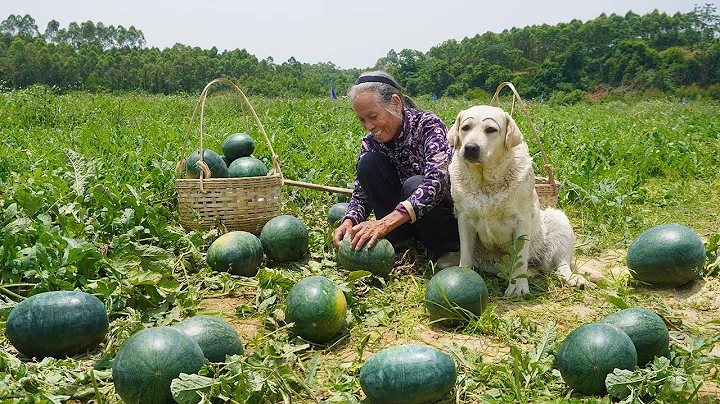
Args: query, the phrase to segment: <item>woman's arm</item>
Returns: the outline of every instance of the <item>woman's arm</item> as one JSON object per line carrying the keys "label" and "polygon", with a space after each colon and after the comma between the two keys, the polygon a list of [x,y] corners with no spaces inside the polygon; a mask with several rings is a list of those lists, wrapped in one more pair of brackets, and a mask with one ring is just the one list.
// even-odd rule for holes
{"label": "woman's arm", "polygon": [[420,133],[419,137],[422,141],[424,160],[423,180],[416,191],[405,201],[401,202],[410,213],[412,223],[441,202],[449,190],[449,175],[448,171],[452,150],[447,141],[446,134],[447,130],[444,123],[437,117],[426,111],[420,121],[417,129]]}

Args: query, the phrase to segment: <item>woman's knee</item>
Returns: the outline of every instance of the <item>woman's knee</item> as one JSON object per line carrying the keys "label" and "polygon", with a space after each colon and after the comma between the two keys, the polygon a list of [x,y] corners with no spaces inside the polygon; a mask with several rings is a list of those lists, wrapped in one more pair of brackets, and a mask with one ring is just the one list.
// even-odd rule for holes
{"label": "woman's knee", "polygon": [[389,159],[385,156],[379,153],[372,152],[368,152],[359,159],[356,169],[358,178],[362,181],[365,179],[370,179],[377,175],[378,172],[386,170]]}
{"label": "woman's knee", "polygon": [[404,181],[402,191],[401,199],[404,200],[408,199],[418,188],[424,179],[424,175],[416,175],[411,177]]}

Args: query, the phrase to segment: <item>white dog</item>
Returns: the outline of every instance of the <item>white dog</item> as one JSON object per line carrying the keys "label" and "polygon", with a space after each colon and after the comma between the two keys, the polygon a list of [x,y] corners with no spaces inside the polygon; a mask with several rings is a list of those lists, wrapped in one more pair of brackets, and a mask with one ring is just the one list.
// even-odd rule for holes
{"label": "white dog", "polygon": [[472,266],[487,272],[497,273],[495,266],[517,239],[522,237],[526,239],[521,254],[521,266],[514,271],[506,296],[529,294],[528,275],[528,266],[543,271],[554,270],[558,275],[573,286],[585,287],[588,282],[585,278],[572,272],[571,267],[574,245],[574,234],[568,219],[562,211],[550,208],[541,211],[535,187],[535,178],[527,145],[513,118],[503,110],[490,106],[476,106],[460,112],[455,123],[448,132],[448,142],[454,146],[454,155],[449,168],[452,195],[459,224],[460,248],[460,266]]}

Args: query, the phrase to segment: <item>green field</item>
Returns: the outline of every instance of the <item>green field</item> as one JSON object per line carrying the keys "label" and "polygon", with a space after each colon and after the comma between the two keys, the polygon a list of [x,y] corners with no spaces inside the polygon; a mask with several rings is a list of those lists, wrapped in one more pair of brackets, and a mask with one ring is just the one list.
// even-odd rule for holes
{"label": "green field", "polygon": [[[364,399],[357,377],[364,360],[384,347],[413,342],[427,343],[452,354],[459,371],[455,390],[442,403],[611,402],[611,397],[583,397],[568,390],[553,365],[554,355],[566,334],[583,323],[595,321],[625,305],[647,307],[662,315],[671,330],[671,361],[666,366],[635,371],[615,394],[632,402],[718,402],[720,356],[719,281],[720,205],[720,107],[717,103],[663,99],[613,100],[569,106],[529,103],[528,108],[561,186],[558,207],[566,211],[576,231],[576,267],[604,272],[606,276],[593,290],[575,290],[548,276],[531,279],[531,295],[509,300],[502,297],[507,281],[484,274],[490,293],[490,309],[465,326],[455,329],[431,324],[423,305],[424,287],[434,272],[422,248],[399,255],[393,272],[387,280],[351,277],[336,265],[326,213],[337,197],[329,193],[296,187],[283,187],[283,213],[298,216],[310,228],[310,254],[302,261],[286,265],[263,265],[255,279],[210,272],[204,261],[205,251],[218,232],[187,232],[179,225],[174,181],[196,95],[120,95],[79,93],[55,94],[46,87],[0,93],[0,246],[2,325],[0,340],[0,402],[117,402],[110,373],[110,362],[125,339],[143,328],[174,323],[194,314],[219,314],[232,323],[246,344],[245,355],[225,364],[209,364],[179,388],[190,394],[193,389],[223,401],[242,403],[302,402],[357,403]],[[283,174],[288,179],[342,187],[351,183],[362,130],[347,100],[250,98],[278,156]],[[67,359],[33,362],[19,356],[4,336],[4,323],[11,308],[26,296],[43,291],[74,289],[90,292],[105,302],[111,321],[109,335],[99,349]],[[641,231],[661,223],[683,223],[704,238],[709,259],[701,279],[678,290],[654,289],[632,281],[624,264],[625,250]],[[345,291],[351,316],[346,330],[328,345],[313,345],[291,335],[284,320],[284,299],[292,285],[302,277],[320,274],[329,277]],[[240,100],[235,93],[213,92],[206,107],[204,145],[217,151],[227,135],[246,130]],[[435,111],[448,125],[470,101],[442,99],[435,103],[420,98],[419,106]],[[268,147],[251,119],[248,132],[257,140],[255,156],[270,164]],[[514,116],[528,139],[536,164],[543,167],[537,146],[521,113]],[[190,131],[188,150],[198,146],[198,127]]]}

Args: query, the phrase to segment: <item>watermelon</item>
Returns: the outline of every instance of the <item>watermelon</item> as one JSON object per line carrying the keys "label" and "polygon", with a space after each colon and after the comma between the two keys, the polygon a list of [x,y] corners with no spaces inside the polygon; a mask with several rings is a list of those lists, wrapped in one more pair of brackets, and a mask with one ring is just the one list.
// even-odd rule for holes
{"label": "watermelon", "polygon": [[429,403],[439,400],[450,392],[455,385],[457,374],[455,363],[451,357],[431,346],[410,344],[391,347],[383,350],[370,357],[363,365],[361,369],[359,379],[362,390],[372,403],[396,404],[414,404]]}
{"label": "watermelon", "polygon": [[53,291],[36,294],[22,301],[11,310],[6,323],[6,334],[8,339],[19,352],[28,357],[43,358],[49,356],[59,358],[84,352],[95,347],[103,341],[108,331],[109,321],[104,304],[96,297],[87,293],[78,291]]}
{"label": "watermelon", "polygon": [[330,280],[322,276],[311,276],[302,279],[293,286],[288,294],[286,301],[286,321],[295,323],[293,329],[295,333],[306,340],[318,343],[325,343],[339,333],[345,323],[347,312],[347,303],[343,292]]}
{"label": "watermelon", "polygon": [[233,160],[230,160],[230,159],[223,155],[222,154],[221,158],[226,165],[227,166],[229,167]]}
{"label": "watermelon", "polygon": [[607,323],[589,323],[581,326],[572,331],[563,342],[557,356],[557,362],[562,378],[568,386],[583,394],[590,395],[604,395],[606,391],[605,378],[617,368],[629,370],[633,370],[637,364],[637,354],[631,338],[617,327]]}
{"label": "watermelon", "polygon": [[207,360],[211,362],[224,362],[227,355],[242,355],[244,351],[242,343],[237,333],[229,323],[222,319],[217,317],[204,315],[198,315],[182,321],[171,327],[184,333],[190,337],[198,344]]}
{"label": "watermelon", "polygon": [[327,217],[328,222],[332,225],[337,225],[340,220],[344,217],[348,209],[349,203],[345,202],[340,202],[331,206],[328,212]]}
{"label": "watermelon", "polygon": [[630,337],[636,349],[639,366],[643,366],[652,360],[656,356],[661,356],[667,353],[669,346],[669,332],[662,318],[652,310],[640,307],[635,307],[618,311],[604,318],[599,322],[612,324],[618,327]]}
{"label": "watermelon", "polygon": [[347,194],[341,193],[335,193],[336,198],[339,203],[348,202],[349,202],[349,197]]}
{"label": "watermelon", "polygon": [[233,161],[228,168],[229,176],[234,178],[263,176],[267,175],[268,170],[264,163],[255,157],[248,156],[246,157],[241,157]]}
{"label": "watermelon", "polygon": [[168,327],[157,327],[146,329],[138,332],[129,337],[121,346],[113,362],[112,375],[116,393],[127,403],[148,404],[166,404],[174,403],[170,389],[172,380],[182,373],[191,374],[195,373],[203,366],[205,358],[199,345],[191,338],[181,331]]}
{"label": "watermelon", "polygon": [[206,259],[207,264],[212,270],[220,272],[229,272],[236,275],[252,277],[256,275],[263,258],[263,250],[261,242],[256,236],[251,233],[243,231],[232,231],[221,236],[213,242],[207,250]]}
{"label": "watermelon", "polygon": [[388,275],[394,267],[395,257],[395,252],[391,243],[387,240],[383,238],[378,239],[373,247],[368,249],[366,243],[359,252],[350,248],[350,239],[347,235],[341,242],[336,254],[337,261],[341,266],[350,271],[365,270],[371,272],[377,276],[384,277]]}
{"label": "watermelon", "polygon": [[[226,178],[229,174],[227,165],[220,155],[209,149],[203,149],[203,161],[208,167],[211,173],[210,178]],[[201,169],[197,164],[200,156],[198,151],[195,151],[186,159],[185,168],[186,177],[195,179],[200,178]]]}
{"label": "watermelon", "polygon": [[703,268],[706,260],[706,252],[702,241],[696,233],[687,227],[679,224],[663,224],[651,228],[641,233],[630,246],[627,253],[627,265],[630,269],[633,277],[638,280],[652,285],[664,287],[677,287],[685,284],[697,277],[696,270]]}
{"label": "watermelon", "polygon": [[432,320],[447,320],[451,323],[457,320],[468,319],[468,311],[478,317],[487,306],[489,296],[487,287],[482,277],[476,272],[470,268],[466,267],[453,266],[444,269],[435,274],[428,283],[425,293],[425,305]]}
{"label": "watermelon", "polygon": [[309,236],[307,226],[299,219],[293,216],[287,215],[282,215],[270,219],[262,228],[260,236],[260,240],[264,251],[267,257],[276,262],[285,262],[296,261],[300,259],[307,253],[309,244]]}
{"label": "watermelon", "polygon": [[227,137],[224,141],[221,147],[223,154],[228,157],[228,159],[232,161],[238,158],[249,156],[255,151],[255,141],[251,136],[245,133],[237,133]]}

